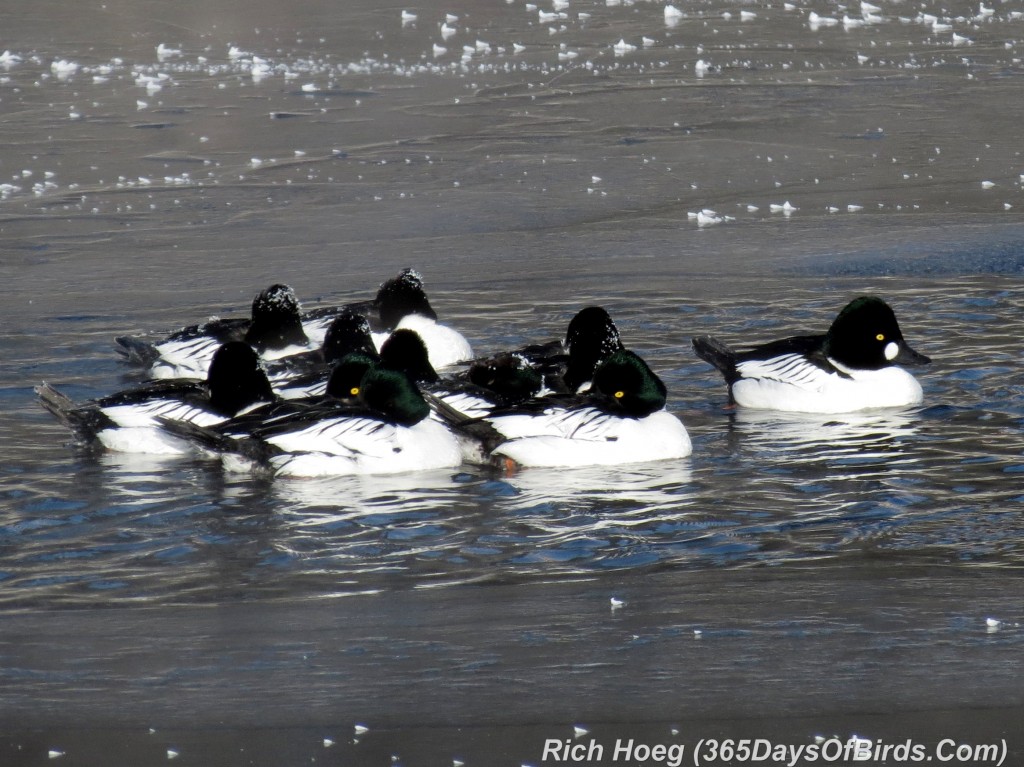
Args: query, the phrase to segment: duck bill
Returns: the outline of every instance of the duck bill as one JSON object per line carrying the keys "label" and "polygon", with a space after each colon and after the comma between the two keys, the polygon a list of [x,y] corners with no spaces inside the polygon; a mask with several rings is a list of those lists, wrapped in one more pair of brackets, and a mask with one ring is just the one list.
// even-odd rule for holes
{"label": "duck bill", "polygon": [[928,364],[932,361],[928,356],[921,354],[910,347],[905,343],[900,343],[899,347],[899,351],[893,362],[900,365],[905,365],[916,366]]}

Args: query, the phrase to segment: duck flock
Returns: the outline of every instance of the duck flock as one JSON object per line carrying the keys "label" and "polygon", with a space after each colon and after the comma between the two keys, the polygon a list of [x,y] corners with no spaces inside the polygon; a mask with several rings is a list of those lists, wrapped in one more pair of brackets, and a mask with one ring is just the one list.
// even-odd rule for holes
{"label": "duck flock", "polygon": [[[71,430],[77,443],[122,452],[219,457],[228,470],[289,477],[400,473],[473,464],[494,466],[506,472],[534,466],[564,467],[626,464],[684,458],[693,452],[689,434],[680,419],[666,409],[667,386],[639,355],[625,347],[610,314],[599,306],[584,307],[572,319],[563,338],[478,357],[461,333],[438,321],[418,272],[409,268],[381,284],[374,300],[303,312],[292,288],[273,284],[253,298],[251,317],[213,320],[183,328],[162,339],[120,336],[115,343],[126,360],[147,370],[148,383],[80,404],[45,382],[36,388],[42,405]],[[694,352],[724,375],[731,407],[808,413],[836,413],[916,405],[922,401],[922,386],[904,367],[930,362],[906,343],[893,311],[881,298],[862,295],[843,308],[825,334],[787,338],[738,352],[710,335],[693,338]]]}

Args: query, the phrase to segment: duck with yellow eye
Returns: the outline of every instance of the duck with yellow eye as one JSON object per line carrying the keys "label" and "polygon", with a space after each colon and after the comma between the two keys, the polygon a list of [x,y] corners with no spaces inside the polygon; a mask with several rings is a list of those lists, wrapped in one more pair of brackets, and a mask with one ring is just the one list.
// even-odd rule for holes
{"label": "duck with yellow eye", "polygon": [[846,305],[824,335],[798,336],[771,342],[739,353],[711,336],[694,337],[693,345],[698,356],[716,367],[723,375],[729,388],[730,403],[748,408],[811,413],[842,413],[877,408],[908,407],[923,402],[922,385],[903,367],[926,365],[931,359],[911,348],[905,341],[893,310],[884,300],[875,296],[861,296]]}
{"label": "duck with yellow eye", "polygon": [[355,352],[337,362],[323,397],[282,401],[265,412],[265,416],[234,420],[214,429],[200,429],[184,424],[164,423],[171,433],[187,439],[206,452],[220,455],[226,469],[273,476],[302,477],[403,473],[411,471],[456,467],[462,460],[459,443],[445,425],[430,417],[431,411],[414,381],[403,370]]}
{"label": "duck with yellow eye", "polygon": [[632,351],[620,348],[602,362],[595,371],[589,391],[579,395],[555,394],[528,400],[507,408],[497,408],[483,417],[469,418],[442,406],[438,412],[456,431],[474,436],[480,445],[479,460],[507,467],[569,467],[628,464],[681,458],[690,455],[692,448],[690,437],[681,421],[666,410],[666,387],[645,361]]}

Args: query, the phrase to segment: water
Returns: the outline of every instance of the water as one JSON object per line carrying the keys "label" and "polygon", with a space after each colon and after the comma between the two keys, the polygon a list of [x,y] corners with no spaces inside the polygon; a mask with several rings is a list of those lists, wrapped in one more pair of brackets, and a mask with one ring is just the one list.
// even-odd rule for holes
{"label": "water", "polygon": [[[400,8],[360,2],[333,7],[134,3],[39,4],[8,13],[0,46],[21,58],[0,75],[6,142],[0,151],[3,319],[0,329],[0,750],[5,764],[98,764],[187,764],[540,764],[546,738],[572,739],[577,724],[610,750],[617,737],[694,748],[700,738],[761,738],[806,745],[815,735],[980,744],[1007,739],[1011,762],[1019,753],[1024,444],[1019,131],[1021,18],[1009,7],[884,5],[879,23],[811,27],[811,5],[698,4],[670,27],[660,4],[571,3],[565,19],[543,20],[523,4],[471,0],[414,7],[416,22],[402,25]],[[115,334],[169,329],[214,314],[243,314],[255,291],[283,279],[311,306],[360,299],[407,264],[422,270],[435,308],[482,352],[559,336],[578,307],[600,302],[663,379],[695,442],[690,460],[598,471],[525,471],[507,478],[472,467],[402,477],[260,482],[196,461],[92,454],[68,445],[68,434],[35,403],[31,386],[45,379],[80,400],[118,390],[137,379],[112,351]],[[909,343],[935,360],[921,375],[926,405],[898,413],[814,418],[728,412],[723,381],[688,349],[690,336],[711,332],[739,345],[824,328],[850,297],[872,291],[893,303]],[[440,31],[445,12],[460,16],[451,39]]]}

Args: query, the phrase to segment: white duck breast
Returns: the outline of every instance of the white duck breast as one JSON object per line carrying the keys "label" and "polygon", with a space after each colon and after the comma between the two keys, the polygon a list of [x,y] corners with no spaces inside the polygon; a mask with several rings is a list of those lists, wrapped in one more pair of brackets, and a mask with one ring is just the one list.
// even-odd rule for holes
{"label": "white duck breast", "polygon": [[910,406],[923,402],[922,385],[909,373],[899,366],[890,366],[877,370],[862,370],[845,368],[834,361],[829,361],[843,374],[825,371],[795,353],[766,360],[752,360],[739,363],[736,370],[743,377],[732,385],[732,394],[737,404],[743,407],[813,413],[841,413],[863,409]]}
{"label": "white duck breast", "polygon": [[411,314],[404,316],[395,329],[409,329],[415,331],[422,339],[427,349],[430,362],[435,369],[443,368],[472,358],[472,350],[470,344],[459,332],[428,317],[418,314]]}
{"label": "white duck breast", "polygon": [[690,455],[693,445],[680,419],[662,409],[643,418],[626,418],[610,415],[594,408],[569,409],[553,409],[543,417],[522,415],[499,416],[487,420],[508,439],[492,452],[510,458],[522,466],[565,466],[614,465],[680,458]]}
{"label": "white duck breast", "polygon": [[369,419],[350,417],[326,420],[298,431],[274,436],[266,441],[287,452],[269,459],[276,475],[302,477],[333,476],[359,474],[393,474],[458,466],[461,462],[461,452],[455,437],[441,424],[428,418],[409,428]]}

